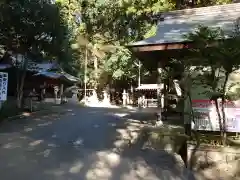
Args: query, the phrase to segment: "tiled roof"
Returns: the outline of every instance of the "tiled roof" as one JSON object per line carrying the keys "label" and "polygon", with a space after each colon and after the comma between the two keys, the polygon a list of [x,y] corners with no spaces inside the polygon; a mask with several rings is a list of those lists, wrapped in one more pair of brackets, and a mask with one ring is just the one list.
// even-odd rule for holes
{"label": "tiled roof", "polygon": [[44,76],[49,78],[58,79],[62,79],[67,80],[71,82],[79,82],[80,80],[80,79],[71,75],[67,73],[62,71],[63,72],[53,72],[44,71],[40,72],[34,75],[37,76]]}
{"label": "tiled roof", "polygon": [[185,40],[184,35],[194,31],[197,26],[200,25],[208,26],[213,28],[220,27],[227,35],[229,31],[232,31],[234,27],[234,23],[237,21],[240,16],[240,3],[236,3],[232,4],[222,5],[198,8],[188,9],[168,12],[163,14],[164,21],[160,21],[157,28],[157,32],[155,36],[146,39],[141,41],[139,41],[129,45],[130,46],[137,46],[154,44],[175,43],[187,41]]}
{"label": "tiled roof", "polygon": [[31,60],[28,64],[28,69],[29,71],[33,71],[37,72],[46,71],[54,69],[59,69],[59,65],[56,63],[44,62],[46,63],[39,63],[31,62]]}
{"label": "tiled roof", "polygon": [[[47,61],[42,63],[37,63],[30,59],[28,59],[28,65],[27,70],[30,71],[37,73],[34,75],[40,75],[51,78],[57,79],[59,78],[70,81],[71,82],[78,82],[79,80],[79,78],[73,76],[67,73],[62,70],[58,63],[54,62]],[[16,54],[11,56],[12,62],[11,64],[5,64],[1,63],[0,66],[0,70],[6,69],[16,65],[17,60],[19,62],[25,60],[24,56],[20,54]]]}
{"label": "tiled roof", "polygon": [[0,70],[2,70],[7,69],[11,67],[11,65],[7,64],[0,64]]}

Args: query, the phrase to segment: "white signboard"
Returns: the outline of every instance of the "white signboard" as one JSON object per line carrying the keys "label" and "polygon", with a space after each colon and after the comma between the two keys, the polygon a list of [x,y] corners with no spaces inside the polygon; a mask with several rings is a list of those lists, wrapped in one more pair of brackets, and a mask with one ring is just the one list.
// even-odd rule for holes
{"label": "white signboard", "polygon": [[6,101],[7,99],[7,94],[8,80],[8,73],[0,72],[0,101]]}
{"label": "white signboard", "polygon": [[[193,100],[193,107],[195,119],[195,123],[192,123],[192,129],[196,130],[213,131],[220,131],[219,120],[218,116],[214,102],[213,102],[209,100]],[[227,102],[225,106],[226,122],[226,131],[229,132],[240,132],[240,108],[235,107],[234,103],[230,101],[228,102]],[[219,104],[220,112],[221,114],[221,104]],[[222,117],[222,114],[219,115]]]}

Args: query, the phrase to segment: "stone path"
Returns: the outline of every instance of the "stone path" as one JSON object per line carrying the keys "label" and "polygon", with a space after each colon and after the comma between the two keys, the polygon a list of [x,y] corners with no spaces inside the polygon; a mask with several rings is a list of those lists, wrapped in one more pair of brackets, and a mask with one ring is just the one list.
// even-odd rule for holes
{"label": "stone path", "polygon": [[0,177],[4,180],[11,180],[15,179],[22,180],[166,180],[182,180],[193,179],[185,169],[181,161],[178,156],[169,154],[165,152],[156,152],[150,149],[143,151],[137,146],[128,144],[129,139],[137,138],[137,132],[143,125],[139,120],[139,116],[133,116],[129,110],[81,107],[77,106],[66,106],[64,111],[67,113],[56,113],[49,115],[39,116],[35,116],[25,119],[21,119],[7,123],[2,124],[0,128]]}

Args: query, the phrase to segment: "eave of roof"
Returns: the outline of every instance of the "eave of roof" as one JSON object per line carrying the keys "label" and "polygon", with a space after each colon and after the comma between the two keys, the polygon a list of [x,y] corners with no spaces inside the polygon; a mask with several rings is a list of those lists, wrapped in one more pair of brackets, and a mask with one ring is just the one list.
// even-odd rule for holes
{"label": "eave of roof", "polygon": [[43,71],[41,72],[40,72],[34,75],[35,76],[42,76],[54,79],[61,79],[66,80],[72,82],[79,82],[80,80],[80,79],[69,74],[65,72],[55,72]]}
{"label": "eave of roof", "polygon": [[144,46],[157,45],[166,44],[177,44],[185,42],[187,39],[183,36],[195,30],[199,24],[200,25],[208,26],[212,28],[220,28],[226,33],[226,37],[234,28],[234,23],[239,20],[240,14],[240,3],[235,3],[233,4],[221,5],[198,8],[188,9],[168,12],[163,14],[165,20],[159,22],[156,35],[152,37],[127,45],[130,49],[131,47]]}

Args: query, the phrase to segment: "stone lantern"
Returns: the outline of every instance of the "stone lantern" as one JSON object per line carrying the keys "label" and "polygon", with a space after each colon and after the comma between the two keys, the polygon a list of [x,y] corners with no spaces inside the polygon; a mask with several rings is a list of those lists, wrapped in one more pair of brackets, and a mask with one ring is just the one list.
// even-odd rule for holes
{"label": "stone lantern", "polygon": [[123,106],[125,106],[127,105],[127,94],[125,88],[122,94],[123,104]]}

